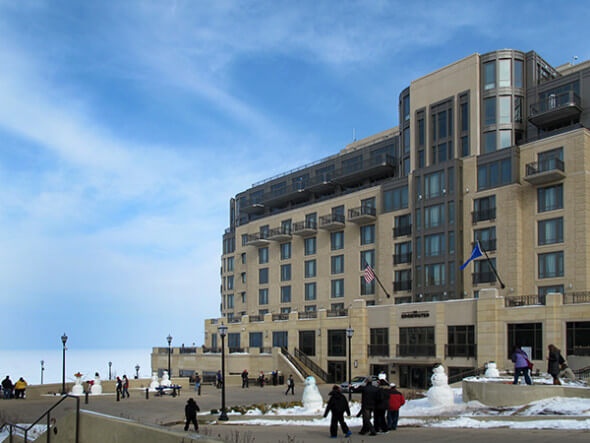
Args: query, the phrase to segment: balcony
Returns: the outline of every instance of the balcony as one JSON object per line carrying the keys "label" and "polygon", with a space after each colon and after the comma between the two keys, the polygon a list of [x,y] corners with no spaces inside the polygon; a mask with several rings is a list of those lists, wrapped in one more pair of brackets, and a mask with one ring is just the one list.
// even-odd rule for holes
{"label": "balcony", "polygon": [[267,246],[270,242],[268,238],[268,233],[266,232],[258,232],[260,233],[250,234],[248,235],[247,244],[249,246],[257,246],[255,247]]}
{"label": "balcony", "polygon": [[240,206],[239,211],[249,214],[263,214],[265,207],[263,203],[264,195],[259,195],[254,198],[247,198],[244,204]]}
{"label": "balcony", "polygon": [[395,292],[400,291],[407,291],[411,290],[412,286],[412,280],[400,280],[402,281],[398,281],[394,282],[394,290]]}
{"label": "balcony", "polygon": [[227,319],[227,323],[229,324],[236,323],[241,323],[241,316],[235,316],[237,317],[232,317]]}
{"label": "balcony", "polygon": [[412,231],[412,226],[413,225],[409,224],[407,225],[395,226],[393,232],[394,238],[410,235]]}
{"label": "balcony", "polygon": [[342,185],[349,186],[360,183],[364,180],[369,178],[372,179],[382,178],[394,175],[396,166],[395,157],[388,155],[379,155],[373,158],[365,159],[358,163],[343,168],[335,172],[332,181]]}
{"label": "balcony", "polygon": [[272,321],[285,321],[289,320],[289,313],[281,313],[277,314],[272,314]]}
{"label": "balcony", "polygon": [[524,178],[526,181],[533,185],[542,185],[557,181],[565,178],[564,166],[564,162],[557,158],[550,158],[550,159],[529,163],[526,166],[526,174]]}
{"label": "balcony", "polygon": [[376,210],[374,207],[366,206],[359,206],[361,207],[353,208],[348,210],[348,221],[358,224],[364,224],[372,222],[376,220]]}
{"label": "balcony", "polygon": [[266,205],[274,207],[284,205],[290,202],[294,202],[294,203],[308,199],[311,191],[308,188],[308,181],[298,181],[296,182],[276,189],[272,189],[271,192],[264,194],[264,202]]}
{"label": "balcony", "polygon": [[214,347],[208,348],[210,347],[203,346],[202,349],[203,349],[203,353],[219,353],[221,352],[220,348]]}
{"label": "balcony", "polygon": [[327,318],[328,317],[344,317],[348,316],[348,310],[344,309],[340,309],[338,310],[330,310],[326,311]]}
{"label": "balcony", "polygon": [[334,231],[344,229],[345,225],[345,218],[343,214],[328,214],[330,215],[321,216],[319,219],[319,224],[320,228],[329,231]]}
{"label": "balcony", "polygon": [[180,354],[196,354],[197,352],[197,348],[195,347],[181,347],[180,350]]}
{"label": "balcony", "polygon": [[563,304],[567,304],[590,303],[590,293],[588,292],[571,292],[573,293],[564,294],[563,299]]}
{"label": "balcony", "polygon": [[333,181],[335,175],[335,171],[326,172],[318,174],[310,181],[308,185],[308,189],[313,192],[318,194],[325,193],[332,191],[337,187],[337,183]]}
{"label": "balcony", "polygon": [[268,237],[269,240],[280,242],[286,241],[291,239],[292,235],[292,231],[291,226],[283,226],[275,228],[269,230]]}
{"label": "balcony", "polygon": [[[495,238],[493,239],[481,240],[480,238],[479,242],[481,248],[487,252],[496,251],[496,240]],[[475,248],[477,242],[472,242],[472,248]]]}
{"label": "balcony", "polygon": [[408,263],[411,263],[412,259],[412,253],[410,252],[411,253],[407,253],[397,254],[393,255],[393,264],[396,265]]}
{"label": "balcony", "polygon": [[304,312],[298,312],[298,318],[299,320],[306,319],[316,319],[317,317],[317,311],[308,311]]}
{"label": "balcony", "polygon": [[538,295],[533,295],[509,296],[505,296],[505,307],[533,306],[538,305],[545,305],[546,297],[543,295]]}
{"label": "balcony", "polygon": [[249,317],[249,321],[250,323],[257,322],[263,322],[264,320],[264,315],[250,315]]}
{"label": "balcony", "polygon": [[232,353],[245,353],[247,352],[247,348],[239,347],[228,347],[230,355]]}
{"label": "balcony", "polygon": [[389,344],[369,344],[368,347],[368,355],[369,357],[380,356],[385,357],[389,357],[390,353],[390,351]]}
{"label": "balcony", "polygon": [[315,235],[317,232],[317,224],[315,220],[308,220],[306,221],[302,221],[294,223],[292,227],[292,233],[299,236],[304,237]]}
{"label": "balcony", "polygon": [[435,357],[436,353],[434,352],[436,347],[434,343],[432,344],[398,344],[397,346],[396,353],[397,357]]}
{"label": "balcony", "polygon": [[478,273],[473,273],[472,276],[472,282],[475,286],[475,284],[490,283],[495,283],[496,281],[496,275],[492,272],[480,272]]}
{"label": "balcony", "polygon": [[496,216],[496,208],[494,207],[495,208],[483,209],[472,212],[472,223],[474,224],[481,221],[495,220]]}
{"label": "balcony", "polygon": [[476,344],[445,344],[445,357],[449,357],[452,358],[456,357],[461,358],[477,358],[477,348]]}
{"label": "balcony", "polygon": [[552,94],[541,101],[530,105],[529,115],[528,119],[532,124],[541,129],[551,128],[569,121],[579,120],[582,109],[580,97],[572,91],[570,91],[560,94]]}

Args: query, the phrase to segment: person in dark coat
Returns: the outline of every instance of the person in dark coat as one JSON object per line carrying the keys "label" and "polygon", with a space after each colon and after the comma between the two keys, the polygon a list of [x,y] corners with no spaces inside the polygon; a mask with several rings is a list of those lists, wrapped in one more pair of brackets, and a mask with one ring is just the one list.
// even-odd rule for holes
{"label": "person in dark coat", "polygon": [[199,407],[193,398],[189,398],[187,402],[185,409],[185,413],[186,421],[184,429],[186,431],[188,431],[190,423],[194,423],[195,431],[198,431],[197,411],[201,411]]}
{"label": "person in dark coat", "polygon": [[116,381],[116,393],[119,395],[117,396],[121,396],[123,387],[123,384],[121,378],[117,376]]}
{"label": "person in dark coat", "polygon": [[128,399],[130,397],[128,389],[129,389],[129,381],[126,375],[123,376],[122,387],[122,395],[124,399],[126,395]]}
{"label": "person in dark coat", "polygon": [[562,356],[559,349],[555,345],[551,344],[548,347],[549,353],[547,358],[548,362],[548,368],[547,372],[553,377],[553,385],[562,385],[559,379],[560,365],[566,362]]}
{"label": "person in dark coat", "polygon": [[200,397],[201,393],[201,378],[198,372],[195,375],[195,391]]}
{"label": "person in dark coat", "polygon": [[374,426],[377,433],[384,433],[388,432],[388,429],[385,416],[387,411],[389,407],[389,393],[390,389],[389,384],[386,380],[380,379],[378,383],[379,387],[377,397],[374,416]]}
{"label": "person in dark coat", "polygon": [[371,436],[376,435],[375,429],[371,421],[371,416],[374,411],[376,406],[379,389],[376,382],[374,386],[371,382],[366,383],[368,384],[358,389],[361,393],[361,410],[357,416],[362,416],[363,424],[359,433],[364,436],[368,431]]}
{"label": "person in dark coat", "polygon": [[294,380],[292,374],[290,374],[288,379],[287,382],[287,389],[285,393],[287,396],[290,390],[293,396],[294,394]]}
{"label": "person in dark coat", "polygon": [[520,374],[523,374],[527,385],[533,384],[529,375],[529,364],[528,355],[519,346],[515,346],[511,355],[511,359],[514,363],[515,367],[514,374],[514,379],[513,384],[517,385]]}
{"label": "person in dark coat", "polygon": [[325,418],[330,411],[332,415],[331,417],[330,432],[331,438],[337,438],[338,424],[339,422],[345,437],[349,437],[352,434],[347,425],[344,419],[344,412],[350,417],[350,411],[348,402],[344,395],[340,392],[340,388],[338,385],[334,385],[332,390],[329,394],[329,400],[324,415]]}
{"label": "person in dark coat", "polygon": [[3,395],[4,399],[8,399],[12,398],[13,384],[8,375],[7,377],[2,381]]}
{"label": "person in dark coat", "polygon": [[248,385],[249,382],[248,379],[248,372],[245,368],[241,375],[242,381],[242,389],[250,387]]}
{"label": "person in dark coat", "polygon": [[389,404],[387,418],[387,423],[389,430],[396,430],[399,417],[399,410],[405,403],[405,399],[402,393],[397,390],[395,383],[391,383],[389,393]]}

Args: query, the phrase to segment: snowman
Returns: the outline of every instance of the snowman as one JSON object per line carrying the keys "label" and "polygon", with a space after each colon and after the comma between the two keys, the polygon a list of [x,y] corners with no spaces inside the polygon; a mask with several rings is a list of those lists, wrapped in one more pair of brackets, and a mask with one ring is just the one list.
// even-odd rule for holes
{"label": "snowman", "polygon": [[448,384],[448,378],[442,365],[438,365],[433,370],[433,374],[431,378],[432,386],[427,392],[428,399],[432,406],[438,407],[451,406],[454,402],[453,392]]}
{"label": "snowman", "polygon": [[163,374],[162,381],[160,382],[160,386],[165,387],[170,387],[172,383],[170,382],[168,371],[164,371]]}
{"label": "snowman", "polygon": [[500,374],[497,368],[497,366],[495,362],[489,362],[487,365],[485,373],[485,377],[496,378],[496,377],[500,377]]}
{"label": "snowman", "polygon": [[149,389],[151,392],[155,392],[160,385],[157,375],[155,372],[153,372],[151,381]]}
{"label": "snowman", "polygon": [[98,395],[102,394],[102,389],[100,377],[98,373],[95,373],[94,382],[91,388],[91,394],[94,395]]}
{"label": "snowman", "polygon": [[305,379],[305,385],[302,397],[302,401],[304,408],[310,411],[316,412],[320,412],[323,408],[323,400],[317,386],[315,378],[312,376],[310,376]]}
{"label": "snowman", "polygon": [[84,394],[84,390],[82,384],[82,374],[80,373],[76,373],[75,375],[74,373],[75,379],[75,383],[73,387],[72,388],[71,394],[76,396],[80,396]]}

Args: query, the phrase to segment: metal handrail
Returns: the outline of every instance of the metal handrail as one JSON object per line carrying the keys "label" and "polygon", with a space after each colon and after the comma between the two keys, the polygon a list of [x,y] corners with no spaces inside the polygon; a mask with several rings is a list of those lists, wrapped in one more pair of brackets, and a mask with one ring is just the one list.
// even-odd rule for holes
{"label": "metal handrail", "polygon": [[546,299],[545,295],[532,294],[534,295],[525,295],[509,296],[505,296],[505,307],[531,306],[538,305],[545,305]]}
{"label": "metal handrail", "polygon": [[301,364],[288,352],[287,348],[283,347],[281,347],[281,353],[286,357],[289,362],[293,364],[298,371],[302,374],[304,378],[308,378],[309,374]]}
{"label": "metal handrail", "polygon": [[307,311],[303,312],[298,312],[298,319],[316,319],[317,317],[317,311]]}
{"label": "metal handrail", "polygon": [[272,314],[272,321],[282,321],[289,320],[289,313],[280,313],[276,314]]}
{"label": "metal handrail", "polygon": [[590,303],[590,292],[573,292],[565,294],[564,293],[563,299],[563,303],[566,304],[589,303]]}
{"label": "metal handrail", "polygon": [[406,291],[411,290],[412,286],[412,279],[408,280],[395,281],[393,285],[394,289],[394,291]]}
{"label": "metal handrail", "polygon": [[488,208],[490,209],[485,209],[474,211],[472,213],[472,223],[476,223],[480,221],[492,220],[496,219],[496,208]]}
{"label": "metal handrail", "polygon": [[389,357],[390,353],[390,349],[389,344],[368,344],[368,355],[369,357],[374,356],[385,356]]}
{"label": "metal handrail", "polygon": [[557,158],[551,158],[541,161],[528,163],[526,166],[526,176],[534,175],[539,173],[557,170],[564,172],[564,163],[561,159]]}
{"label": "metal handrail", "polygon": [[473,273],[472,276],[472,284],[489,283],[493,283],[497,281],[495,273],[491,272],[485,272]]}
{"label": "metal handrail", "polygon": [[327,318],[328,317],[344,317],[348,316],[348,310],[346,309],[336,309],[334,310],[330,310],[326,311]]}
{"label": "metal handrail", "polygon": [[292,230],[292,232],[296,232],[300,231],[304,229],[317,229],[317,222],[314,220],[304,220],[306,221],[301,221],[293,223]]}
{"label": "metal handrail", "polygon": [[396,347],[397,355],[398,357],[409,356],[436,356],[436,344],[398,344]]}
{"label": "metal handrail", "polygon": [[408,225],[403,225],[394,227],[394,237],[406,236],[407,235],[411,234],[412,230],[412,225],[410,224],[406,224]]}
{"label": "metal handrail", "polygon": [[451,384],[458,382],[467,377],[473,376],[477,376],[482,374],[485,372],[485,368],[475,368],[465,371],[461,372],[449,377],[448,379],[448,383]]}
{"label": "metal handrail", "polygon": [[359,207],[349,209],[348,212],[348,218],[351,219],[357,217],[366,215],[371,216],[376,216],[376,208],[375,208],[371,206],[364,205]]}
{"label": "metal handrail", "polygon": [[324,226],[328,224],[336,222],[337,223],[345,223],[345,216],[342,214],[327,214],[329,215],[320,216],[319,218],[320,226]]}
{"label": "metal handrail", "polygon": [[530,116],[534,116],[545,112],[559,109],[566,106],[580,106],[581,101],[579,96],[571,90],[560,94],[551,94],[543,100],[530,105]]}
{"label": "metal handrail", "polygon": [[306,366],[310,369],[320,378],[325,382],[328,382],[329,378],[329,374],[325,371],[318,365],[314,362],[304,353],[295,347],[294,352],[295,357],[298,359]]}
{"label": "metal handrail", "polygon": [[393,263],[394,265],[406,263],[411,263],[412,259],[412,253],[410,252],[408,253],[394,254],[393,257]]}

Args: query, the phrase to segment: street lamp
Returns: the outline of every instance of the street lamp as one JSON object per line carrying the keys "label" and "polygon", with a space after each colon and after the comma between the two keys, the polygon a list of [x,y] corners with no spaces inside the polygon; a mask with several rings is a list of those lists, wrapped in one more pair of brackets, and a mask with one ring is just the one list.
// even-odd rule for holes
{"label": "street lamp", "polygon": [[62,368],[62,395],[66,395],[65,382],[65,370],[66,372],[65,365],[66,345],[67,340],[68,338],[66,334],[64,333],[61,337],[62,342],[63,346]]}
{"label": "street lamp", "polygon": [[43,376],[45,368],[44,367],[44,360],[41,360],[41,384],[43,384]]}
{"label": "street lamp", "polygon": [[136,373],[136,379],[140,378],[139,377],[139,371],[140,367],[138,363],[135,367]]}
{"label": "street lamp", "polygon": [[110,361],[108,362],[109,370],[109,380],[111,380],[111,374],[112,362]]}
{"label": "street lamp", "polygon": [[171,345],[172,337],[170,334],[167,336],[168,348],[168,374],[170,378],[171,376]]}
{"label": "street lamp", "polygon": [[354,332],[354,330],[349,326],[346,330],[346,335],[348,339],[348,396],[350,402],[351,400],[352,387],[351,380],[351,340],[353,336]]}
{"label": "street lamp", "polygon": [[219,417],[219,421],[227,421],[228,417],[226,413],[225,398],[225,352],[224,340],[227,333],[227,327],[223,323],[218,326],[218,331],[221,338],[221,353],[222,367],[221,371],[222,391],[222,402],[221,413]]}

